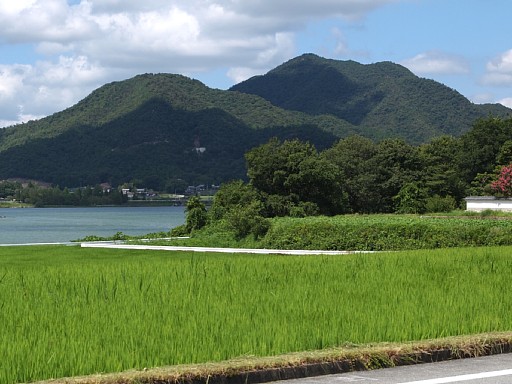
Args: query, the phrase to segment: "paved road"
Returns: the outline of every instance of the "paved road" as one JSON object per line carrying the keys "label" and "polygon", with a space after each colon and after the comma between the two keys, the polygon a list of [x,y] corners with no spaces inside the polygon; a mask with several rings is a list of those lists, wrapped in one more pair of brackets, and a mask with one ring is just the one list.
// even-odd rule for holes
{"label": "paved road", "polygon": [[278,384],[342,384],[346,383],[369,384],[438,384],[447,383],[470,384],[512,384],[512,354],[503,354],[491,356],[417,365],[383,369],[378,370],[321,376],[310,378],[288,380],[274,383]]}

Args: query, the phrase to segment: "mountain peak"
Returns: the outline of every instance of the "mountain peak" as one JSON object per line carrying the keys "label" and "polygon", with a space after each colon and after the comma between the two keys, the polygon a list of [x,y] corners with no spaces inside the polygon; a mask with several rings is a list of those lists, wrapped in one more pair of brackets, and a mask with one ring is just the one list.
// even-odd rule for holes
{"label": "mountain peak", "polygon": [[[361,64],[352,60],[345,61],[328,59],[312,54],[305,54],[288,61],[270,71],[266,75],[254,77],[232,87],[231,90],[257,95],[266,99],[276,106],[317,116],[326,115],[333,116],[354,126],[355,130],[374,139],[380,139],[386,137],[406,137],[411,143],[419,143],[427,141],[432,137],[444,134],[458,136],[468,129],[476,118],[486,116],[489,112],[480,106],[473,104],[457,92],[436,81],[420,78],[401,65],[386,61],[370,64]],[[507,109],[496,106],[490,108],[496,113],[504,114]]]}

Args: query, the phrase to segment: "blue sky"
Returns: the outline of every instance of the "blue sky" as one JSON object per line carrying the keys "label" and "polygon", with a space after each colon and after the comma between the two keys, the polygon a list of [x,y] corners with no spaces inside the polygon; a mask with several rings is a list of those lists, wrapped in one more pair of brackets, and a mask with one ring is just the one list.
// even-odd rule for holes
{"label": "blue sky", "polygon": [[78,102],[96,88],[108,82],[126,79],[140,73],[166,72],[183,74],[200,80],[211,87],[224,89],[253,75],[261,74],[298,55],[311,52],[327,58],[368,63],[391,61],[405,66],[419,76],[439,81],[455,89],[475,103],[496,102],[512,107],[512,51],[511,28],[512,0],[314,0],[76,0],[0,0],[0,127],[42,117],[64,109]]}

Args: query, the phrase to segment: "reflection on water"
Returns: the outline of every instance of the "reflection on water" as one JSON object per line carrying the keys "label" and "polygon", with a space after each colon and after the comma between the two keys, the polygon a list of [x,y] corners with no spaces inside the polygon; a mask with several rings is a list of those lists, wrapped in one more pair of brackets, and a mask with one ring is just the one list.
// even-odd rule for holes
{"label": "reflection on water", "polygon": [[111,236],[118,232],[122,232],[129,235],[142,235],[154,232],[166,232],[176,226],[183,224],[185,220],[184,207],[114,207],[72,208],[0,208],[0,244],[50,243],[55,242],[66,242],[90,235],[105,236]]}

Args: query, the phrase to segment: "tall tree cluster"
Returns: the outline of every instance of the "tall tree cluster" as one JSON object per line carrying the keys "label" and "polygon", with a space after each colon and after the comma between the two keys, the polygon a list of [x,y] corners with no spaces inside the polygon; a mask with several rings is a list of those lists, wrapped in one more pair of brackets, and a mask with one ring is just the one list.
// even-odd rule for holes
{"label": "tall tree cluster", "polygon": [[[460,206],[465,196],[488,194],[499,190],[491,188],[499,178],[502,167],[512,164],[512,119],[489,118],[477,121],[472,129],[461,137],[442,136],[420,146],[413,146],[400,139],[386,139],[378,142],[356,135],[342,139],[326,150],[318,152],[312,144],[294,139],[282,142],[275,138],[245,154],[249,184],[242,183],[227,185],[220,195],[225,203],[226,196],[241,188],[250,188],[251,201],[258,201],[258,214],[264,217],[283,216],[304,216],[318,214],[330,215],[348,213],[421,213],[429,211],[448,211]],[[214,202],[213,212],[219,212],[219,202]],[[226,211],[228,205],[224,204],[222,211]]]}

